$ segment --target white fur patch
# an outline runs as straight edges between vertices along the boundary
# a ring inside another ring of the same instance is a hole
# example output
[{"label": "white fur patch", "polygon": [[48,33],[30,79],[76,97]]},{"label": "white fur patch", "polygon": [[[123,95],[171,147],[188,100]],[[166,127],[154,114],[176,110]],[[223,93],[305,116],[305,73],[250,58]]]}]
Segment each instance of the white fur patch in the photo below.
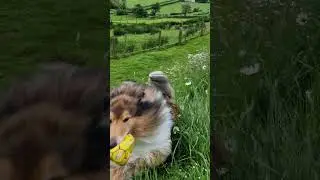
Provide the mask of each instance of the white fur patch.
[{"label": "white fur patch", "polygon": [[136,144],[131,157],[128,161],[133,161],[137,158],[141,158],[145,157],[148,153],[155,151],[160,151],[166,154],[170,153],[171,149],[171,130],[173,125],[173,121],[171,115],[169,107],[165,107],[160,116],[162,124],[155,130],[153,135],[152,136],[136,139]]}]

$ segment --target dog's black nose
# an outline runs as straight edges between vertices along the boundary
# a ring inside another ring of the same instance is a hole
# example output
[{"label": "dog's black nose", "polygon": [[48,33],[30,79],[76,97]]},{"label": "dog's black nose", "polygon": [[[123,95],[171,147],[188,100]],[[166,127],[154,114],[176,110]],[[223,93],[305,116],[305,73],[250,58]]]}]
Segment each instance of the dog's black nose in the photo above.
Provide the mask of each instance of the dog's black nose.
[{"label": "dog's black nose", "polygon": [[117,143],[115,139],[110,139],[110,149],[115,148],[113,147],[117,146]]}]

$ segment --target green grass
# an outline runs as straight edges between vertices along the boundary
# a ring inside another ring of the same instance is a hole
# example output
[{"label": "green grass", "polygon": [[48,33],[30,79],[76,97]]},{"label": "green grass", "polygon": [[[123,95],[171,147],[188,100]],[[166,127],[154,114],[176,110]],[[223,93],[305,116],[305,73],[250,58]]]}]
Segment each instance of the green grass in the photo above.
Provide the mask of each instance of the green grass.
[{"label": "green grass", "polygon": [[[157,33],[153,35],[152,35],[148,33],[148,34],[128,35],[126,36],[128,37],[122,36],[121,36],[118,38],[119,42],[124,42],[126,41],[130,43],[130,42],[136,44],[136,50],[142,50],[141,44],[145,42],[150,38],[158,38],[159,34]],[[169,39],[169,44],[176,43],[178,42],[178,38],[179,32],[178,30],[173,30],[173,29],[171,30],[162,30],[161,33],[162,36],[167,36]]]},{"label": "green grass", "polygon": [[[183,3],[184,2],[178,2],[176,3],[164,6],[160,8],[160,12],[159,13],[163,14],[178,13],[182,12],[182,7],[181,7]],[[202,12],[210,12],[210,4],[208,3],[189,3],[191,7],[191,11],[192,10],[195,8],[199,8],[201,11]]]},{"label": "green grass", "polygon": [[127,15],[119,16],[112,14],[111,17],[113,23],[126,23],[131,24],[140,23],[144,23],[148,24],[164,22],[181,22],[186,21],[191,19],[189,18],[158,18],[154,19],[148,18],[136,18],[136,17],[131,15]]},{"label": "green grass", "polygon": [[[127,45],[127,47],[132,47],[130,46],[134,45],[134,52],[143,50],[143,43],[147,42],[150,38],[154,39],[158,39],[159,35],[159,33],[152,34],[148,33],[143,33],[145,34],[128,34],[125,36],[118,36],[118,42],[120,42]],[[161,36],[164,37],[164,36],[168,37],[169,42],[166,44],[174,44],[179,42],[179,30],[177,30],[173,28],[165,30],[163,30],[161,32]],[[188,35],[187,39],[200,36],[201,31],[200,30],[189,36]],[[209,32],[210,30],[210,23],[206,23],[206,31]],[[110,31],[110,36],[113,36],[113,30]],[[183,36],[186,32],[184,29],[183,34]],[[148,49],[151,48],[153,47],[148,47]]]},{"label": "green grass", "polygon": [[[115,86],[117,85],[127,78],[132,78],[137,80],[141,82],[146,81],[147,76],[149,72],[157,69],[160,70],[166,70],[167,67],[172,67],[175,62],[179,62],[184,63],[186,60],[187,54],[191,53],[195,53],[199,49],[209,49],[209,35],[205,35],[207,36],[200,37],[190,41],[186,45],[180,46],[176,46],[165,50],[155,51],[150,52],[137,55],[135,55],[117,60],[112,60],[110,64],[111,76],[111,86]],[[130,66],[127,64],[130,63]]]},{"label": "green grass", "polygon": [[[231,166],[228,173],[224,175],[219,179],[268,179],[281,180],[318,179],[320,174],[319,158],[320,142],[319,130],[320,126],[319,115],[319,84],[320,80],[319,67],[319,3],[315,1],[297,2],[294,6],[287,1],[282,4],[275,2],[267,5],[255,4],[248,4],[244,2],[227,0],[220,4],[214,4],[218,6],[213,10],[220,17],[219,22],[220,28],[214,27],[213,31],[220,34],[214,38],[220,38],[221,43],[215,42],[214,47],[222,52],[215,51],[219,54],[214,74],[215,74],[217,94],[216,100],[215,129],[230,145],[231,155]],[[256,62],[261,63],[262,68],[259,73],[249,76],[240,74],[239,69],[242,65]],[[307,23],[298,23],[299,15],[303,12],[308,13]]]},{"label": "green grass", "polygon": [[[169,159],[168,163],[158,168],[140,174],[134,179],[170,179],[174,180],[183,179],[209,179],[209,101],[209,97],[205,92],[209,87],[209,73],[208,69],[204,70],[200,69],[194,70],[192,66],[189,66],[187,57],[190,53],[194,54],[199,50],[209,52],[209,35],[192,40],[185,45],[171,48],[165,50],[146,53],[132,56],[118,60],[111,60],[111,87],[118,86],[123,80],[133,79],[139,82],[146,82],[148,74],[152,71],[161,70],[167,73],[173,84],[176,94],[177,102],[181,108],[181,117],[177,120],[175,125],[181,130],[173,135],[173,158]],[[186,87],[185,82],[191,79],[192,85]],[[210,59],[206,59],[207,64]]]},{"label": "green grass", "polygon": [[[0,50],[0,85],[6,84],[12,77],[30,72],[33,70],[38,63],[48,62],[49,59],[60,58],[67,62],[75,64],[81,64],[87,66],[100,66],[105,64],[103,59],[105,48],[104,50],[105,39],[103,38],[106,34],[103,27],[105,15],[103,9],[97,10],[100,5],[95,3],[82,0],[78,1],[76,6],[72,1],[56,1],[52,0],[34,1],[23,0],[18,2],[5,0],[1,4],[1,8],[0,15],[1,19],[0,24],[0,40],[2,43]],[[79,31],[80,37],[77,41],[77,34]]]}]

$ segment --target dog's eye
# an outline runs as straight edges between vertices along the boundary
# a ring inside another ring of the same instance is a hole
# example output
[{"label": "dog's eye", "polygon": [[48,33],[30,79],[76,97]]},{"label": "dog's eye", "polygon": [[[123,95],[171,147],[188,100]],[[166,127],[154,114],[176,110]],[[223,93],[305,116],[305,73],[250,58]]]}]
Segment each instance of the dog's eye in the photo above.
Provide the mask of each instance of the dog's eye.
[{"label": "dog's eye", "polygon": [[125,118],[123,121],[123,122],[127,122],[129,119],[130,118]]}]

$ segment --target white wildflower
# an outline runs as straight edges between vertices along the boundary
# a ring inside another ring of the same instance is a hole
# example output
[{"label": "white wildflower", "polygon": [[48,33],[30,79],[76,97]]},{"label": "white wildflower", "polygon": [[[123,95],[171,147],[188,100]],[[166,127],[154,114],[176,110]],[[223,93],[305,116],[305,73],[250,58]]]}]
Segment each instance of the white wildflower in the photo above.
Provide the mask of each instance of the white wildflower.
[{"label": "white wildflower", "polygon": [[189,86],[193,83],[191,81],[187,81],[185,84],[187,86]]},{"label": "white wildflower", "polygon": [[200,52],[198,53],[193,55],[191,54],[188,55],[189,64],[190,64],[192,68],[196,68],[201,69],[199,68],[206,69],[208,65],[209,55],[209,53],[205,52]]},{"label": "white wildflower", "polygon": [[205,66],[204,64],[202,67],[203,70],[206,70],[207,68],[206,64]]},{"label": "white wildflower", "polygon": [[173,130],[173,134],[178,134],[176,133],[180,132],[180,130],[178,126],[174,126]]}]

